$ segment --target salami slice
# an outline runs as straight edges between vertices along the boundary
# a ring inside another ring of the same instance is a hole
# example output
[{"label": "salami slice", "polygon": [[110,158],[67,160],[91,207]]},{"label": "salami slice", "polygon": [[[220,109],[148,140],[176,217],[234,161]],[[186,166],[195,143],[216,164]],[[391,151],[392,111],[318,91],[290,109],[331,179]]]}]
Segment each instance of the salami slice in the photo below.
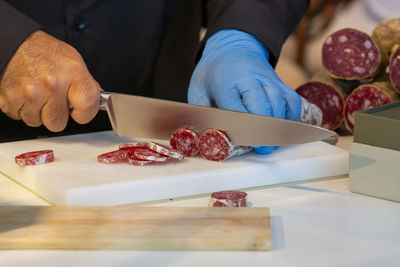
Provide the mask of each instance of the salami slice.
[{"label": "salami slice", "polygon": [[211,207],[247,207],[247,193],[239,191],[229,190],[225,190],[227,191],[221,191],[212,193],[209,205]]},{"label": "salami slice", "polygon": [[98,162],[107,164],[114,163],[125,162],[129,152],[128,150],[117,150],[102,154],[97,157],[98,158]]},{"label": "salami slice", "polygon": [[149,144],[146,142],[132,142],[130,143],[124,143],[119,145],[119,148],[120,150],[127,149],[129,150],[137,148],[147,148]]},{"label": "salami slice", "polygon": [[150,142],[149,144],[149,148],[163,155],[173,158],[177,159],[181,162],[184,158],[184,154],[181,152],[177,150],[167,146],[154,142]]},{"label": "salami slice", "polygon": [[394,18],[392,19],[384,20],[376,26],[372,33],[372,37],[375,39],[382,49],[386,55],[386,56],[390,56],[392,48],[393,48],[395,44],[400,44],[400,18]]},{"label": "salami slice", "polygon": [[145,160],[159,162],[163,162],[167,160],[168,158],[168,156],[166,156],[155,151],[149,148],[137,148],[133,153],[134,156],[140,159]]},{"label": "salami slice", "polygon": [[349,95],[345,103],[344,116],[346,128],[352,132],[354,132],[354,112],[380,106],[398,100],[398,95],[395,89],[391,87],[388,82],[376,82],[371,84],[365,84],[358,87]]},{"label": "salami slice", "polygon": [[399,45],[395,45],[393,48],[393,51],[390,60],[389,68],[390,80],[393,87],[399,92],[400,92],[400,47]]},{"label": "salami slice", "polygon": [[189,157],[197,155],[199,151],[198,144],[199,134],[194,130],[187,128],[181,128],[176,131],[171,135],[170,139],[170,143],[171,147],[181,152],[186,156]]},{"label": "salami slice", "polygon": [[226,133],[220,130],[213,129],[209,129],[203,133],[199,138],[198,142],[200,154],[206,159],[214,161],[222,161],[227,159],[233,156],[240,155],[248,152],[252,150],[252,147],[246,146],[236,146],[232,144],[228,137]]},{"label": "salami slice", "polygon": [[15,159],[16,164],[23,166],[30,165],[35,165],[39,164],[48,163],[54,161],[54,155],[53,150],[42,150],[38,151],[34,151],[21,154],[16,156]]},{"label": "salami slice", "polygon": [[298,94],[317,106],[322,112],[322,122],[320,126],[330,130],[334,130],[342,124],[343,120],[343,111],[345,103],[345,94],[341,88],[335,84],[331,78],[327,75],[323,73],[318,73],[311,78],[311,80],[297,88],[296,90]]},{"label": "salami slice", "polygon": [[134,153],[129,153],[127,157],[127,160],[128,164],[139,166],[143,166],[148,165],[155,163],[155,161],[140,159],[135,156]]},{"label": "salami slice", "polygon": [[322,63],[324,68],[332,77],[341,79],[352,80],[360,80],[370,78],[376,75],[384,69],[387,59],[386,55],[382,53],[377,43],[367,34],[355,29],[346,28],[335,32],[328,36],[325,41],[322,48]]}]

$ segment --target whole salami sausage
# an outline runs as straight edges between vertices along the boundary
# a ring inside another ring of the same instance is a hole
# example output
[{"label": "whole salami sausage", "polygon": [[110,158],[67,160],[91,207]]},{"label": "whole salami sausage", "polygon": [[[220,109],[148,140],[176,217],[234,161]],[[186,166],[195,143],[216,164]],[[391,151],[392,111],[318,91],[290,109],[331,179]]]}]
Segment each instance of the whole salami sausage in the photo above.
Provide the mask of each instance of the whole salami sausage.
[{"label": "whole salami sausage", "polygon": [[384,20],[375,27],[372,33],[372,36],[380,46],[387,57],[389,57],[393,48],[395,44],[400,44],[400,18],[394,18],[392,19]]},{"label": "whole salami sausage", "polygon": [[398,100],[399,98],[397,91],[391,86],[389,82],[374,82],[376,83],[362,85],[356,88],[348,97],[345,104],[344,117],[346,128],[352,132],[354,132],[354,114],[355,112],[391,103]]},{"label": "whole salami sausage", "polygon": [[393,51],[391,55],[389,67],[389,72],[391,84],[399,93],[400,91],[400,45],[395,45],[392,50],[394,50]]},{"label": "whole salami sausage", "polygon": [[336,31],[327,37],[322,47],[322,64],[326,71],[334,78],[350,80],[359,80],[371,78],[380,73],[385,67],[388,61],[386,54],[381,51],[381,49],[375,40],[367,34],[355,29],[350,28],[346,28]]},{"label": "whole salami sausage", "polygon": [[207,129],[199,138],[198,143],[200,154],[206,159],[213,161],[222,161],[234,156],[243,154],[248,152],[252,150],[252,147],[248,146],[235,146],[230,140],[226,133],[220,130],[214,129]]},{"label": "whole salami sausage", "polygon": [[331,77],[324,72],[317,72],[310,80],[310,81],[300,86],[296,89],[297,93],[312,103],[319,107],[322,112],[322,120],[321,127],[331,130],[335,130],[337,128],[342,124],[343,120],[343,110],[344,108],[346,95],[343,89],[337,85]]},{"label": "whole salami sausage", "polygon": [[318,106],[313,103],[309,102],[306,98],[302,97],[301,98],[302,102],[301,113],[301,122],[317,126],[321,126],[322,122],[323,115],[321,110]]},{"label": "whole salami sausage", "polygon": [[221,191],[212,193],[211,196],[210,200],[209,207],[247,207],[247,193],[240,191],[228,190],[224,190],[226,191]]}]

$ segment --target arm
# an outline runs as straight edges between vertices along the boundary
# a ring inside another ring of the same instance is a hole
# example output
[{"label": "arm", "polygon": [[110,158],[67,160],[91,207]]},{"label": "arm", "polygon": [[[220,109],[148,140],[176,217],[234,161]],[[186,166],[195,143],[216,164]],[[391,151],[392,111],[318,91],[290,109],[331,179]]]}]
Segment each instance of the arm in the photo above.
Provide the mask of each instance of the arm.
[{"label": "arm", "polygon": [[248,0],[244,1],[240,0],[205,0],[206,12],[205,26],[207,27],[207,33],[204,39],[205,42],[215,33],[223,29],[230,28],[240,30],[251,34],[264,44],[268,49],[270,53],[270,62],[272,66],[275,66],[283,44],[287,38],[293,31],[303,16],[306,12],[309,0]]},{"label": "arm", "polygon": [[0,0],[0,75],[4,70],[11,58],[18,48],[30,34],[37,30],[41,28],[40,25],[15,9],[6,3],[4,1]]},{"label": "arm", "polygon": [[[302,1],[242,1],[209,1],[208,23],[209,27],[202,56],[195,69],[189,86],[188,97],[189,103],[201,105],[210,106],[214,103],[221,108],[299,121],[301,114],[301,99],[295,91],[284,84],[276,74],[272,67],[276,62],[283,42],[293,29],[302,15],[296,8]],[[272,147],[256,148],[256,152],[264,154],[272,152]],[[304,4],[304,8],[299,10],[305,12],[306,4]],[[287,16],[292,16],[292,19],[287,19]],[[300,13],[293,19],[293,15]],[[279,17],[284,15],[285,19]]]}]

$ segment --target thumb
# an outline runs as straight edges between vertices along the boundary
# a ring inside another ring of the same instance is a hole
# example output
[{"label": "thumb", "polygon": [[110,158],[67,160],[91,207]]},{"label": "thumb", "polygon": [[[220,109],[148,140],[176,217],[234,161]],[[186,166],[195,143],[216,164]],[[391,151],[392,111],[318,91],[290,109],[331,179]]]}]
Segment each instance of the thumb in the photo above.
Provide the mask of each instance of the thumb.
[{"label": "thumb", "polygon": [[96,115],[99,109],[100,95],[100,91],[101,89],[99,85],[91,76],[92,75],[88,75],[74,80],[71,84],[68,91],[68,99],[70,104],[73,108],[70,114],[75,121],[80,124],[85,124],[91,121]]},{"label": "thumb", "polygon": [[188,103],[191,104],[199,105],[204,106],[211,106],[211,100],[208,94],[206,89],[204,88],[199,87],[195,82],[191,81],[189,86],[188,93]]}]

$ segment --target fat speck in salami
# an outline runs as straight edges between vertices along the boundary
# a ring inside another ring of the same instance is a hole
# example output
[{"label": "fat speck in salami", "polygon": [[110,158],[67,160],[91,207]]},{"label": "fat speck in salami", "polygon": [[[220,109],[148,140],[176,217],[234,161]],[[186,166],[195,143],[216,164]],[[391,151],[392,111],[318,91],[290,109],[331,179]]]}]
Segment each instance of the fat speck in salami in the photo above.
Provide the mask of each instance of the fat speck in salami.
[{"label": "fat speck in salami", "polygon": [[209,160],[216,161],[222,161],[227,159],[233,156],[240,155],[248,152],[252,150],[252,148],[248,146],[236,146],[232,144],[226,133],[220,130],[214,129],[209,129],[203,133],[200,137],[198,141],[199,149],[200,152],[203,157]]},{"label": "fat speck in salami", "polygon": [[387,61],[386,55],[382,53],[377,43],[367,34],[355,29],[347,28],[336,31],[328,36],[325,41],[322,48],[322,63],[324,68],[332,77],[341,79],[354,80],[360,80],[373,77],[383,70]]},{"label": "fat speck in salami", "polygon": [[247,193],[239,191],[229,190],[224,190],[226,191],[221,191],[212,193],[209,205],[211,207],[247,207]]},{"label": "fat speck in salami", "polygon": [[21,154],[15,157],[15,162],[19,165],[23,166],[30,165],[34,165],[46,163],[54,161],[54,155],[53,150],[41,150],[39,151],[34,151]]}]

